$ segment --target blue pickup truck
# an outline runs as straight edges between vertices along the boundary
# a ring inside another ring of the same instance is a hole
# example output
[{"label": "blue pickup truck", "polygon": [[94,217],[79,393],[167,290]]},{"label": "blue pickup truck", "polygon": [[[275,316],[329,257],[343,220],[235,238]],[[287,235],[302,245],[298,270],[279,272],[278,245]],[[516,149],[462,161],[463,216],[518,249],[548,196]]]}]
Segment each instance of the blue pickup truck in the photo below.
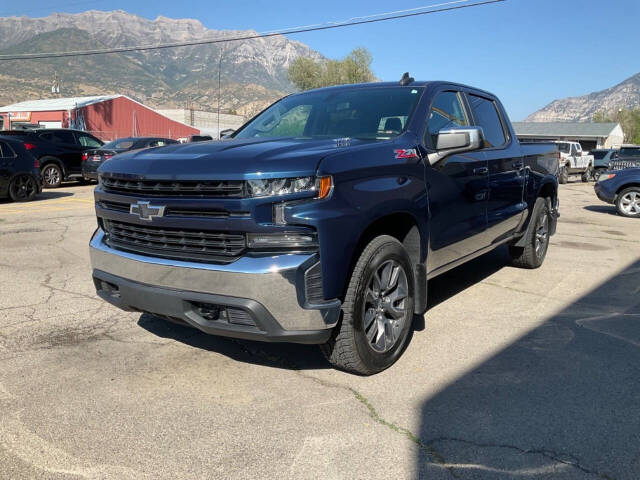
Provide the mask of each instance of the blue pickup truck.
[{"label": "blue pickup truck", "polygon": [[336,367],[360,374],[374,374],[392,365],[406,348],[414,316],[426,313],[429,279],[506,243],[515,265],[532,269],[541,266],[558,219],[558,152],[553,144],[519,144],[501,102],[489,92],[450,82],[417,82],[405,75],[399,83],[378,83],[332,87],[291,95],[278,101],[222,141],[170,146],[117,156],[101,165],[94,199],[99,226],[90,243],[93,278],[99,297],[125,310],[145,312],[190,325],[206,333],[255,340],[320,344],[328,360]]}]

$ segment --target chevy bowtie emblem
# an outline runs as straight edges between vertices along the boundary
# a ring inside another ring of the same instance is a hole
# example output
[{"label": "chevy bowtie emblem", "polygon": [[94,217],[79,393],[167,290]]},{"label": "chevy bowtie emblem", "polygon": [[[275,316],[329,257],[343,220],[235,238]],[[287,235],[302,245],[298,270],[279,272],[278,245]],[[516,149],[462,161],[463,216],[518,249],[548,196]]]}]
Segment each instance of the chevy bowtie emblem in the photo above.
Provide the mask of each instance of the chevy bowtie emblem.
[{"label": "chevy bowtie emblem", "polygon": [[152,205],[147,201],[139,201],[135,204],[130,204],[130,214],[138,215],[141,220],[150,221],[155,217],[163,217],[165,210],[166,206],[160,206]]}]

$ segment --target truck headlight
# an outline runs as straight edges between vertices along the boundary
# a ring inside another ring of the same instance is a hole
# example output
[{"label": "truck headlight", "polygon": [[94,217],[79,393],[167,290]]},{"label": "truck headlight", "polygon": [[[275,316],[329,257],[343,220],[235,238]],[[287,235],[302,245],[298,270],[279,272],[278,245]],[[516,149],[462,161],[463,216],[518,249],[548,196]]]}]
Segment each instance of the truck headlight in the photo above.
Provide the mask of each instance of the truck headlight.
[{"label": "truck headlight", "polygon": [[306,248],[318,246],[317,237],[315,233],[280,232],[276,233],[247,233],[247,244],[249,248],[259,249],[280,248]]},{"label": "truck headlight", "polygon": [[318,192],[317,198],[325,198],[330,192],[333,185],[331,177],[305,177],[289,178],[269,179],[247,180],[247,190],[250,197],[258,197],[284,195],[303,192]]}]

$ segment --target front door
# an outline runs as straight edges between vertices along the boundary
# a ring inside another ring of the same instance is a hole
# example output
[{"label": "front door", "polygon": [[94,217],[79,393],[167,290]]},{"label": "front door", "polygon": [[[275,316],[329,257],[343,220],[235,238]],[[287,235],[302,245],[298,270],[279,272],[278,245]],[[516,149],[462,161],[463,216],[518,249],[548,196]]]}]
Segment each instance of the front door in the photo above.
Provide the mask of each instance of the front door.
[{"label": "front door", "polygon": [[[429,225],[430,237],[429,254],[427,259],[429,272],[452,263],[484,247],[483,238],[487,226],[488,164],[483,151],[449,155],[426,169],[426,180],[429,198]],[[470,117],[465,109],[461,94],[453,91],[443,91],[436,96],[428,117],[424,145],[427,151],[434,151],[438,132],[443,129],[459,126],[468,126]]]}]

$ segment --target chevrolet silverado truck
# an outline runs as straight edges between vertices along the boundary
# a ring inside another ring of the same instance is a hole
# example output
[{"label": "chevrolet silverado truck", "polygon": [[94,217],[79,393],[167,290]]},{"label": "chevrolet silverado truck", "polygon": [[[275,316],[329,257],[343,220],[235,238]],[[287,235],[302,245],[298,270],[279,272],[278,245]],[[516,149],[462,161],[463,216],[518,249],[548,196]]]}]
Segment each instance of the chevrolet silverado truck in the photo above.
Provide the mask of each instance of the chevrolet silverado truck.
[{"label": "chevrolet silverado truck", "polygon": [[414,316],[426,313],[429,279],[505,244],[516,266],[535,269],[543,263],[558,214],[558,151],[553,144],[519,144],[500,100],[488,92],[448,82],[417,82],[405,75],[400,83],[379,83],[330,87],[292,95],[279,100],[224,140],[177,145],[118,155],[100,167],[95,199],[98,227],[89,244],[94,283],[100,297],[126,311],[145,312],[191,326],[209,334],[264,341],[318,344],[333,366],[367,376],[391,366],[407,347]]}]

